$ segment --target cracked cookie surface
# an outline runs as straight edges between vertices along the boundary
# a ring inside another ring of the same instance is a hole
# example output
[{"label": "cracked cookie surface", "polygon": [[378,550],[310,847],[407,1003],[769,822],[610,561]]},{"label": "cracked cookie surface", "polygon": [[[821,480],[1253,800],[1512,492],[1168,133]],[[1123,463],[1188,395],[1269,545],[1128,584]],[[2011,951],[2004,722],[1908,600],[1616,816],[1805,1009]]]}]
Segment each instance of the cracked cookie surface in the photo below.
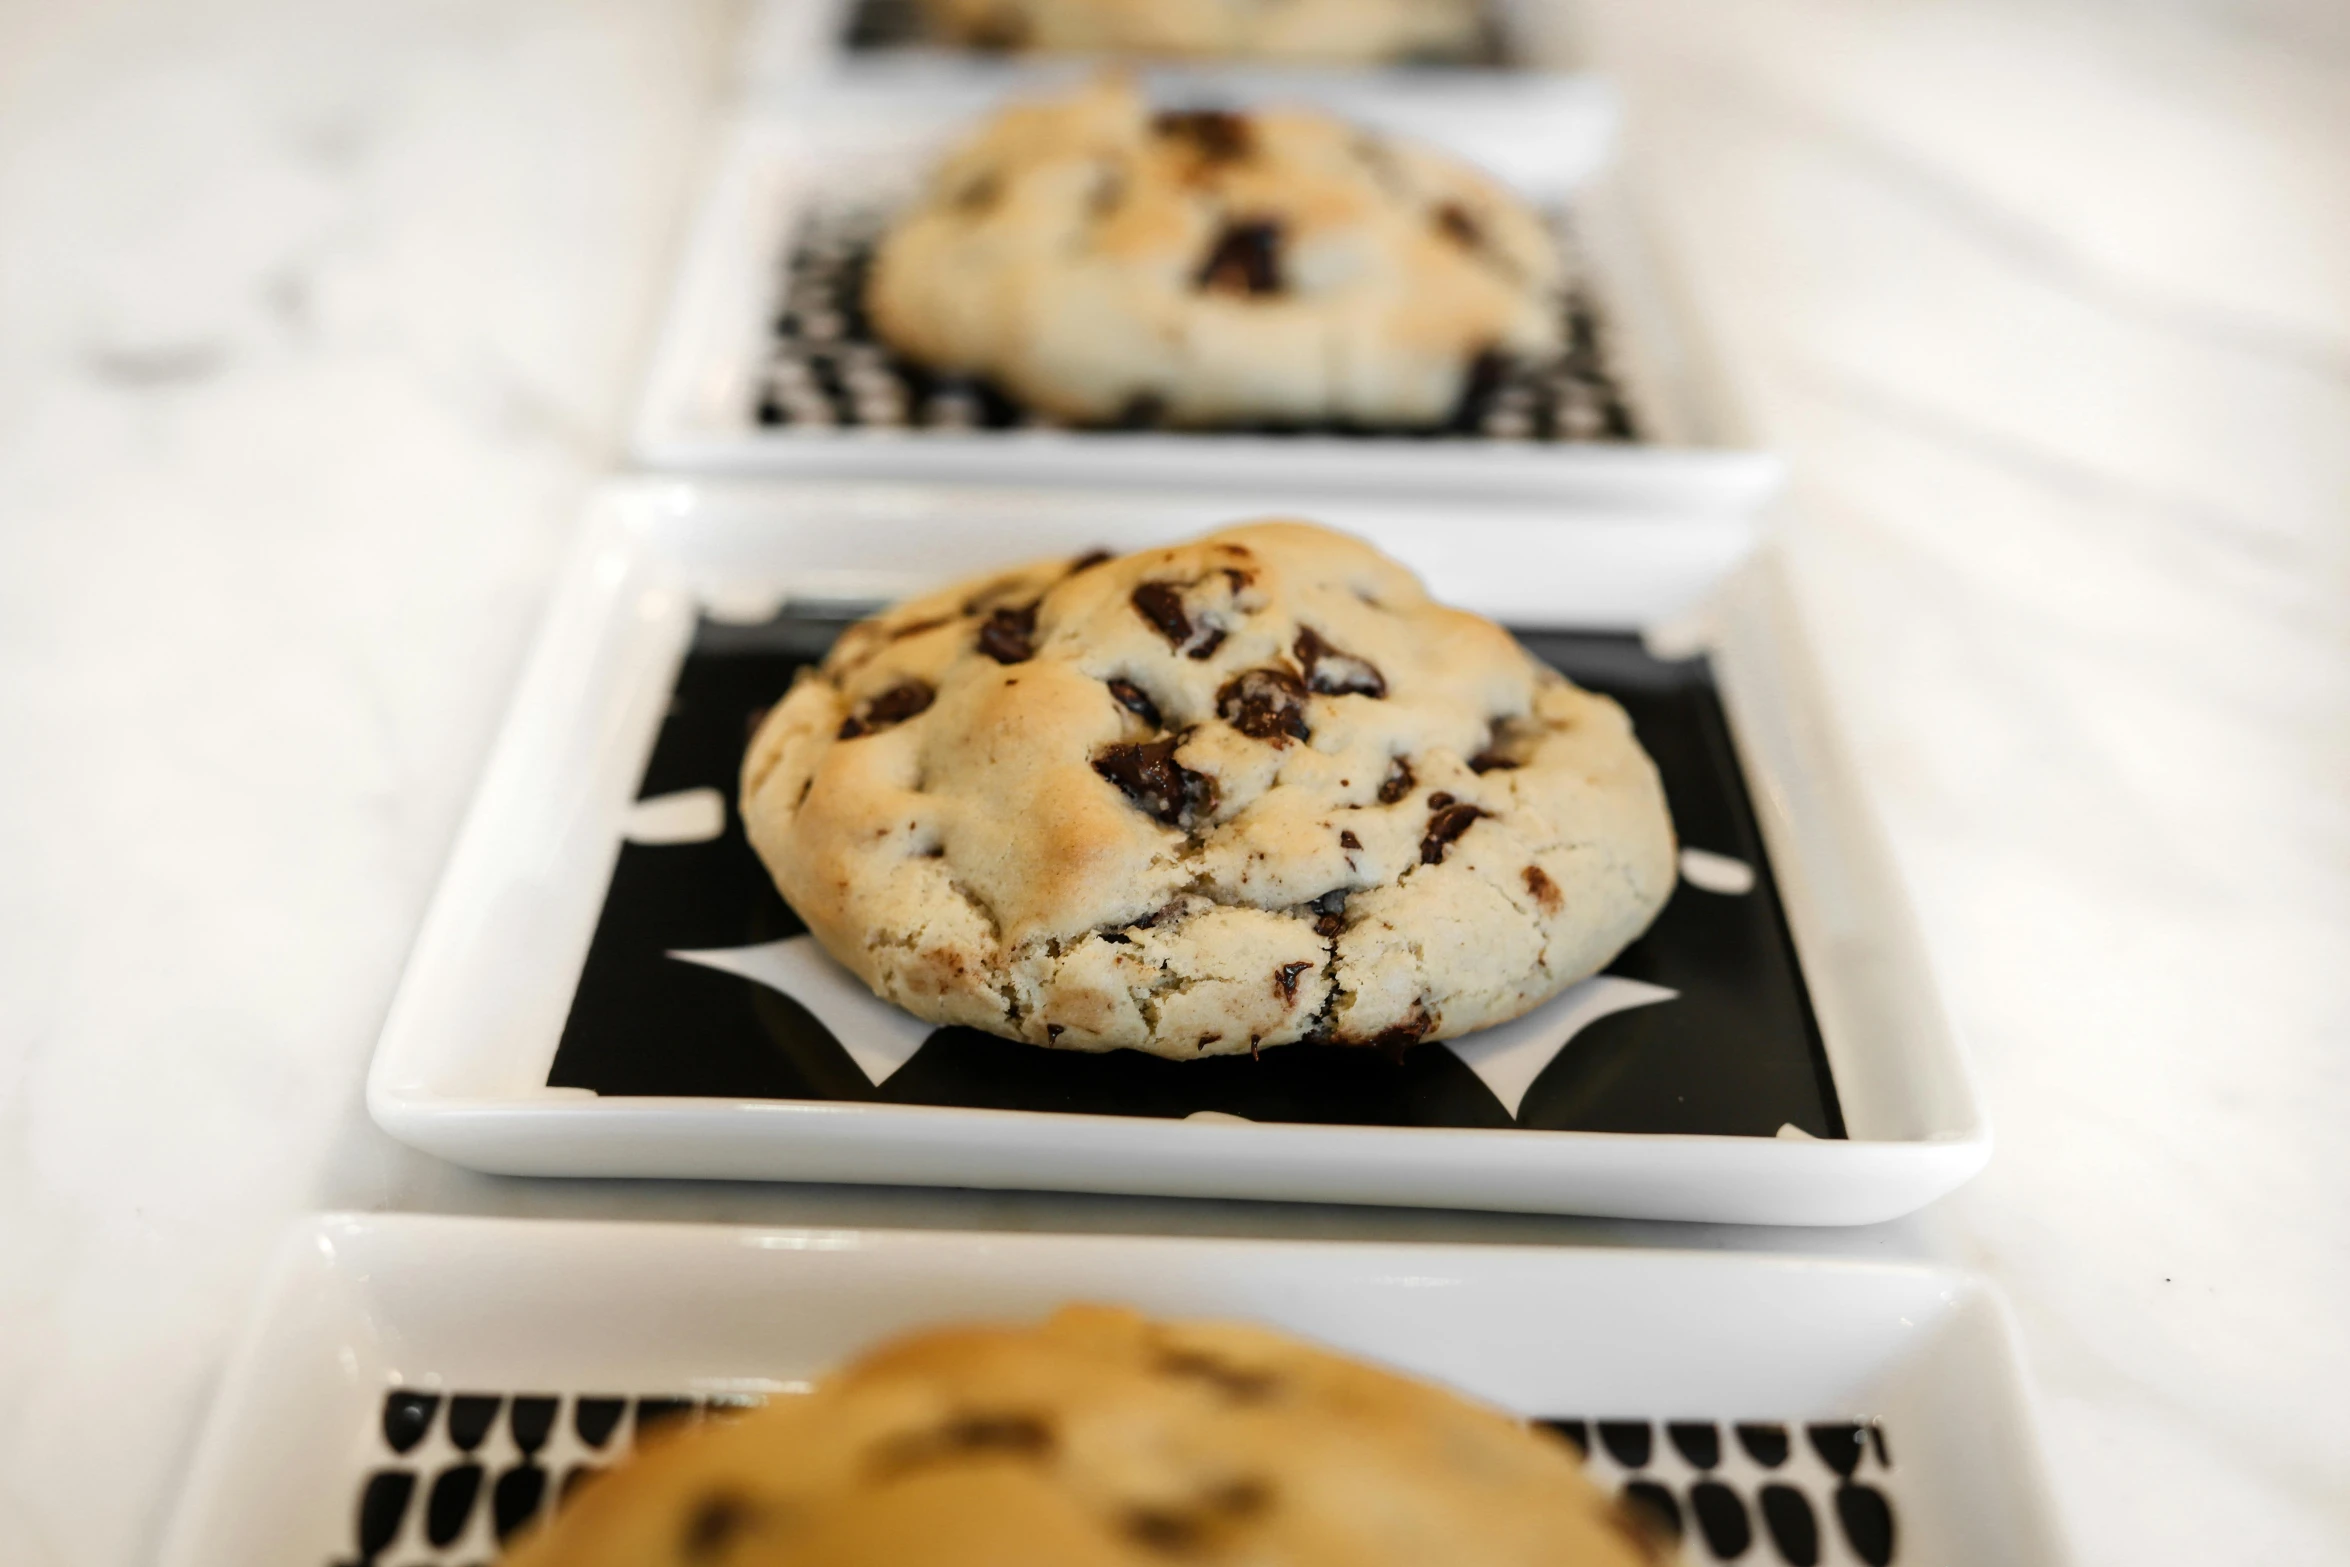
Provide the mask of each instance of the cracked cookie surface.
[{"label": "cracked cookie surface", "polygon": [[1540,218],[1503,187],[1455,159],[1309,111],[1153,113],[1131,85],[1109,79],[1064,97],[1006,108],[945,156],[922,199],[895,220],[876,255],[865,298],[873,324],[895,350],[937,371],[986,376],[1038,411],[1081,423],[1149,421],[1189,425],[1263,421],[1424,427],[1445,423],[1508,357],[1550,354],[1560,345],[1563,263]]},{"label": "cracked cookie surface", "polygon": [[1664,1555],[1588,1478],[1565,1441],[1445,1390],[1341,1357],[1268,1330],[1230,1322],[1152,1322],[1124,1309],[1070,1306],[1039,1326],[935,1329],[879,1348],[801,1394],[654,1442],[582,1491],[508,1558],[509,1567],[983,1567],[1108,1567],[1181,1561],[1276,1567],[1657,1567]]},{"label": "cracked cookie surface", "polygon": [[974,47],[1039,53],[1094,52],[1197,58],[1247,58],[1343,63],[1472,56],[1481,43],[1480,10],[1473,0],[1286,0],[1274,6],[1259,0],[920,0],[928,24],[948,40]]},{"label": "cracked cookie surface", "polygon": [[1263,1049],[1304,1039],[1397,1050],[1513,1019],[1600,968],[1651,922],[1674,884],[1674,840],[1658,776],[1620,708],[1541,665],[1494,623],[1434,603],[1408,571],[1358,540],[1304,523],[1266,521],[1123,557],[1037,562],[908,602],[849,629],[759,725],[742,769],[742,811],[752,844],[817,940],[880,996],[921,1017],[1064,1050],[1131,1048],[1179,1059]]}]

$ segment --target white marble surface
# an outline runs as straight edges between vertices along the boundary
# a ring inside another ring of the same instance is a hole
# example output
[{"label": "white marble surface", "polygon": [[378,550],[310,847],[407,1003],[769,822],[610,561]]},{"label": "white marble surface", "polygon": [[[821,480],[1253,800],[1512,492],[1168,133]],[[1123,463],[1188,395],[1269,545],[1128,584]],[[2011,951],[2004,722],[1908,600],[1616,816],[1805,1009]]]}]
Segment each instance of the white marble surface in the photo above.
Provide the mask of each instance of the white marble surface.
[{"label": "white marble surface", "polygon": [[1657,218],[1689,254],[1799,485],[1784,542],[1858,755],[1911,880],[2003,1136],[1989,1173],[1914,1221],[1859,1232],[1755,1234],[1477,1216],[968,1193],[532,1184],[470,1176],[388,1143],[359,1104],[367,1052],[578,498],[609,465],[737,18],[713,0],[449,0],[0,2],[0,1559],[18,1567],[113,1567],[145,1559],[264,1249],[288,1216],[318,1207],[1763,1246],[1958,1259],[1996,1275],[2019,1306],[2059,1487],[2087,1563],[2350,1561],[2350,729],[2350,20],[2324,0],[2148,5],[1603,0],[1588,32],[1632,91]]}]

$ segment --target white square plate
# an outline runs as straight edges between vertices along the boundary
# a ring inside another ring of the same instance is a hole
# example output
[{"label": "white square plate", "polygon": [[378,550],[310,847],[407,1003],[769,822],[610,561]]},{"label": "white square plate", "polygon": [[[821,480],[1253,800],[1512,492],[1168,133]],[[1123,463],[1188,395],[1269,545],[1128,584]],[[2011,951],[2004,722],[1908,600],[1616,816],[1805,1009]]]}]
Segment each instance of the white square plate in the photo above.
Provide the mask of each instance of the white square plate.
[{"label": "white square plate", "polygon": [[1160,1315],[1250,1319],[1446,1384],[1527,1417],[1582,1422],[1594,1478],[1609,1489],[1636,1485],[1682,1520],[1687,1563],[2053,1567],[2065,1560],[2004,1306],[1988,1286],[1963,1274],[1923,1267],[1675,1252],[792,1230],[405,1217],[322,1217],[289,1236],[214,1406],[160,1559],[165,1567],[313,1567],[354,1560],[455,1567],[494,1555],[497,1529],[538,1515],[578,1465],[607,1463],[632,1440],[637,1398],[689,1409],[786,1394],[880,1338],[943,1320],[1034,1319],[1071,1300],[1120,1301]]},{"label": "white square plate", "polygon": [[[876,7],[864,0],[755,0],[736,63],[741,80],[754,91],[772,93],[805,86],[811,77],[832,74],[902,81],[979,76],[1024,77],[1067,67],[1080,56],[1001,53],[934,43],[917,38],[858,41],[853,37],[861,23],[885,22],[876,32],[899,32],[903,24],[879,12],[911,13],[911,0],[888,0]],[[1572,68],[1571,10],[1556,0],[1487,0],[1483,8],[1493,47],[1468,60],[1404,61],[1378,65],[1255,62],[1241,58],[1154,62],[1154,68],[1177,71],[1202,82],[1277,86],[1338,78],[1421,91],[1456,91],[1468,96],[1529,73],[1558,73]]]},{"label": "white square plate", "polygon": [[1011,90],[1000,74],[951,74],[917,84],[801,84],[780,108],[746,113],[732,137],[688,251],[637,419],[633,455],[646,466],[704,472],[1097,485],[1202,484],[1305,496],[1409,492],[1461,501],[1560,498],[1651,511],[1660,530],[1695,512],[1750,518],[1780,485],[1779,459],[1757,448],[1695,325],[1695,312],[1648,249],[1611,174],[1617,114],[1611,93],[1587,78],[1505,78],[1478,89],[1340,78],[1290,80],[1244,92],[1209,90],[1193,77],[1149,74],[1163,103],[1311,101],[1358,121],[1446,147],[1486,168],[1542,209],[1569,214],[1610,371],[1643,434],[1639,441],[1092,431],[1048,428],[953,430],[760,424],[755,416],[783,294],[784,261],[803,216],[903,199],[941,144]]},{"label": "white square plate", "polygon": [[[1752,1223],[1865,1224],[1908,1212],[1972,1176],[1988,1155],[1991,1137],[1946,1026],[1896,885],[1841,767],[1768,576],[1735,593],[1715,663],[1723,701],[1840,1102],[1847,1139],[1327,1125],[1054,1113],[835,1100],[607,1097],[547,1083],[649,753],[699,614],[757,619],[783,600],[879,600],[1015,559],[1164,542],[1234,516],[1217,498],[839,486],[720,489],[647,481],[615,488],[594,510],[564,577],[386,1023],[368,1083],[371,1113],[392,1135],[457,1163],[509,1174],[814,1180],[1068,1189],[1510,1209]],[[1519,625],[1635,626],[1684,603],[1712,578],[1635,521],[1563,527],[1538,514],[1463,520],[1439,508],[1361,503],[1324,513],[1417,569],[1441,598]],[[829,999],[907,1021],[844,980]],[[792,989],[806,1006],[824,1007],[825,993]]]}]

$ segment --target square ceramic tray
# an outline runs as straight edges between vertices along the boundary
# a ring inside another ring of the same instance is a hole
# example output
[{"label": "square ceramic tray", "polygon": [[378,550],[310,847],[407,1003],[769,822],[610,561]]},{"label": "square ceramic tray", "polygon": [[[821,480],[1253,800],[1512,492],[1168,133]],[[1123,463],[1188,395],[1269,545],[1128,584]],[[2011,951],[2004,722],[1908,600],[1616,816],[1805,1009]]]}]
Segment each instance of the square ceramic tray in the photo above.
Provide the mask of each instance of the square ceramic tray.
[{"label": "square ceramic tray", "polygon": [[[1657,661],[1628,638],[1537,636],[1595,684],[1615,680],[1663,765],[1685,832],[1684,887],[1653,931],[1612,969],[1517,1023],[1374,1065],[1366,1053],[1293,1045],[1263,1058],[1181,1064],[1028,1050],[921,1024],[875,1001],[813,948],[744,852],[728,799],[743,720],[790,678],[783,645],[830,634],[800,606],[873,601],[1009,560],[1175,538],[1233,516],[1216,498],[834,486],[711,488],[646,482],[613,490],[586,526],[385,1027],[368,1088],[373,1115],[393,1135],[458,1162],[503,1173],[844,1180],[1467,1206],[1764,1223],[1868,1223],[1915,1209],[1979,1169],[1990,1140],[1890,879],[1828,744],[1799,660],[1768,592],[1743,592],[1713,668]],[[1649,548],[1677,535],[1363,504],[1326,514],[1414,566],[1440,596],[1527,628],[1635,626],[1683,606],[1711,577]]]},{"label": "square ceramic tray", "polygon": [[1532,497],[1646,510],[1661,529],[1694,512],[1751,517],[1780,483],[1778,459],[1756,448],[1686,304],[1643,241],[1611,174],[1616,108],[1604,87],[1582,79],[1508,79],[1483,89],[1370,87],[1338,79],[1241,92],[1154,74],[1162,103],[1310,101],[1367,124],[1443,145],[1486,167],[1553,217],[1578,264],[1566,311],[1572,346],[1553,364],[1514,371],[1478,405],[1473,433],[1082,430],[1042,426],[982,385],[930,379],[892,357],[862,320],[860,271],[874,235],[944,141],[1007,93],[1001,78],[946,78],[918,87],[807,84],[741,121],[698,223],[638,414],[634,455],[646,466],[693,471],[1000,482],[1233,487],[1258,495],[1417,492],[1455,502]]},{"label": "square ceramic tray", "polygon": [[1679,1527],[1685,1563],[2049,1567],[2065,1561],[2006,1311],[1989,1287],[1963,1274],[1923,1267],[1668,1252],[786,1230],[333,1216],[305,1223],[288,1238],[215,1403],[160,1559],[165,1567],[315,1567],[351,1560],[454,1567],[490,1559],[500,1537],[554,1507],[573,1477],[610,1462],[654,1419],[689,1419],[792,1392],[877,1339],[945,1319],[1032,1320],[1071,1300],[1121,1301],[1160,1315],[1250,1319],[1445,1383],[1581,1439],[1593,1480]]},{"label": "square ceramic tray", "polygon": [[[1071,56],[1009,54],[943,44],[927,39],[914,0],[754,0],[737,60],[739,77],[753,92],[772,93],[803,87],[812,77],[845,76],[905,81],[977,76],[1022,77],[1068,66]],[[1409,89],[1477,91],[1513,77],[1570,70],[1576,58],[1569,8],[1552,0],[1484,0],[1482,39],[1462,57],[1400,61],[1376,66],[1316,63],[1263,63],[1237,59],[1155,63],[1202,81],[1252,85],[1349,78]]]}]

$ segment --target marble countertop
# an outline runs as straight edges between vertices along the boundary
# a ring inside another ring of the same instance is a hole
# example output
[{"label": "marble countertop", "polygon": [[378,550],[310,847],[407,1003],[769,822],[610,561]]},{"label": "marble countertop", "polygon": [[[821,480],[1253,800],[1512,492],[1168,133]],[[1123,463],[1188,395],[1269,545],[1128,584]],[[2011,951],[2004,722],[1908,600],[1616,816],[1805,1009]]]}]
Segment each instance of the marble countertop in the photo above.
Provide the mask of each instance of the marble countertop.
[{"label": "marble countertop", "polygon": [[2321,0],[2164,5],[1597,0],[1587,18],[1592,57],[1625,82],[1650,216],[1686,257],[1796,483],[1780,541],[1865,779],[1895,843],[2002,1136],[1988,1173],[1913,1220],[1857,1231],[1749,1232],[1498,1216],[974,1192],[513,1182],[468,1174],[391,1143],[365,1117],[360,1087],[377,1028],[580,499],[611,466],[740,20],[715,0],[483,0],[470,4],[118,3],[0,8],[0,1558],[20,1567],[124,1567],[147,1558],[265,1251],[291,1216],[320,1208],[1774,1248],[1964,1262],[1999,1279],[2018,1307],[2059,1491],[2086,1563],[2350,1562],[2350,788],[2350,22]]}]

